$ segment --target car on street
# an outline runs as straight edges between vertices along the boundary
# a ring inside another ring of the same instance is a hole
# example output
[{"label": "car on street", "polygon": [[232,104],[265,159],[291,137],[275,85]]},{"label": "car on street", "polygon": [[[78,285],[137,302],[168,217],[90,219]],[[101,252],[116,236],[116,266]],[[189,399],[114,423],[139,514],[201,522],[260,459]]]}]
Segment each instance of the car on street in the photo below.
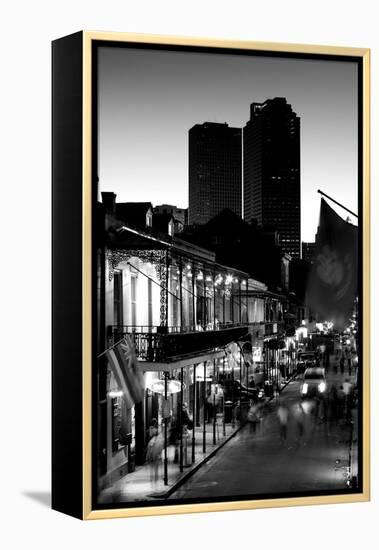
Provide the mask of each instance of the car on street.
[{"label": "car on street", "polygon": [[313,351],[304,351],[299,354],[297,362],[297,371],[300,372],[305,372],[306,368],[313,367],[317,367],[318,365],[318,357],[317,352]]},{"label": "car on street", "polygon": [[300,390],[302,397],[321,397],[325,395],[327,386],[324,368],[313,366],[315,367],[310,367],[305,370],[301,385]]},{"label": "car on street", "polygon": [[262,387],[257,385],[253,387],[247,387],[243,384],[241,384],[239,380],[235,379],[236,380],[228,380],[224,382],[224,397],[226,401],[235,401],[240,400],[244,402],[252,401],[256,402],[262,399],[264,393]]}]

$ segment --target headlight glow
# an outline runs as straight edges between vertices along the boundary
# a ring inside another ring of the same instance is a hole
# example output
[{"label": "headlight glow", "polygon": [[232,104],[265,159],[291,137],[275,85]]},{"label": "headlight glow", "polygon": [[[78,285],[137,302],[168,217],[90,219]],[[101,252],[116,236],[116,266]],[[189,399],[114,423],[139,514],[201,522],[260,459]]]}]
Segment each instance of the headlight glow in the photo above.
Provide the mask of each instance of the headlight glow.
[{"label": "headlight glow", "polygon": [[318,387],[318,388],[321,394],[322,393],[325,391],[326,387],[326,386],[325,382],[321,382]]},{"label": "headlight glow", "polygon": [[306,394],[308,390],[308,384],[306,383],[304,383],[302,387],[302,394]]}]

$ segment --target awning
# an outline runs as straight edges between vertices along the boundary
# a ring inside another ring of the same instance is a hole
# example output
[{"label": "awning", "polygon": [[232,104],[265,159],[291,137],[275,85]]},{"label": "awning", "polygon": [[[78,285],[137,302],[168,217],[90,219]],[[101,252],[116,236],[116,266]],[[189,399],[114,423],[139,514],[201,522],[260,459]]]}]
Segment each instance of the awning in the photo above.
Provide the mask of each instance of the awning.
[{"label": "awning", "polygon": [[138,361],[138,365],[140,369],[144,372],[164,371],[169,372],[179,368],[184,368],[190,366],[196,365],[213,359],[222,358],[226,356],[225,350],[219,350],[215,351],[210,351],[206,353],[190,356],[185,358],[181,357],[180,359],[169,361],[171,362],[154,362]]}]

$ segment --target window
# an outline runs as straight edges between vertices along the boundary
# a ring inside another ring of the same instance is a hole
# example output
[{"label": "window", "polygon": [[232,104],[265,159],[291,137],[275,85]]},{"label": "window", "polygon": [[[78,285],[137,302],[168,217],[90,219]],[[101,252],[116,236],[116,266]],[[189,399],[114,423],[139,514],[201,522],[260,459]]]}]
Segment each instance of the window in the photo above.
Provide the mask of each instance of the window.
[{"label": "window", "polygon": [[153,215],[151,210],[150,207],[146,214],[146,227],[152,227],[152,221]]},{"label": "window", "polygon": [[134,274],[131,277],[131,323],[134,327],[137,323],[137,311],[136,296],[137,278]]},{"label": "window", "polygon": [[148,279],[148,322],[148,326],[151,327],[153,322],[152,315],[153,314],[152,307],[152,283],[151,279]]},{"label": "window", "polygon": [[123,324],[123,316],[122,283],[122,271],[115,271],[113,280],[114,312],[114,325],[119,326]]}]

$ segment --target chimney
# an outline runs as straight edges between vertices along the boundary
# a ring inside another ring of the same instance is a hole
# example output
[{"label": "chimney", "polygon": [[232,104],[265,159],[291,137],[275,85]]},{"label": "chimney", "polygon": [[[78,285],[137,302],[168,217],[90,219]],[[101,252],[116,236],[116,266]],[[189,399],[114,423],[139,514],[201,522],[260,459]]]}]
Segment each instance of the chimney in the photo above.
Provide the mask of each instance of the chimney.
[{"label": "chimney", "polygon": [[101,193],[102,197],[102,202],[106,211],[106,213],[111,214],[115,214],[116,206],[116,194],[112,192],[103,192]]}]

